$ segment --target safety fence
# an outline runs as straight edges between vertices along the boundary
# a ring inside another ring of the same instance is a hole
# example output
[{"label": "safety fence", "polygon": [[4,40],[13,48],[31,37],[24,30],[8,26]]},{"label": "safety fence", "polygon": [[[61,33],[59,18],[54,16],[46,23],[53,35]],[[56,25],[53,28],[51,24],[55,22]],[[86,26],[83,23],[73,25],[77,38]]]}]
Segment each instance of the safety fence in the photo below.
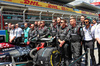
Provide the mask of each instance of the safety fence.
[{"label": "safety fence", "polygon": [[82,58],[83,56],[87,54],[87,63],[88,61],[87,66],[90,66],[90,48],[88,48],[86,52],[80,56],[77,60],[73,61],[69,66],[71,66],[76,62]]}]

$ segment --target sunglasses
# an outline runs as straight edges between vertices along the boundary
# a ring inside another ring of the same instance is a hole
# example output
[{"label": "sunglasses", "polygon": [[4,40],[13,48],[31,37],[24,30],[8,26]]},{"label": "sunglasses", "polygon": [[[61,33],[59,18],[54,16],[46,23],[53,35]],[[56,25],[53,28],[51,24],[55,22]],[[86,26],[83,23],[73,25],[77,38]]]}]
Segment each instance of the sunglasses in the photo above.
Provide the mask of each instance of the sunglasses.
[{"label": "sunglasses", "polygon": [[39,23],[42,24],[44,23]]},{"label": "sunglasses", "polygon": [[84,22],[86,23],[90,22],[88,21]]}]

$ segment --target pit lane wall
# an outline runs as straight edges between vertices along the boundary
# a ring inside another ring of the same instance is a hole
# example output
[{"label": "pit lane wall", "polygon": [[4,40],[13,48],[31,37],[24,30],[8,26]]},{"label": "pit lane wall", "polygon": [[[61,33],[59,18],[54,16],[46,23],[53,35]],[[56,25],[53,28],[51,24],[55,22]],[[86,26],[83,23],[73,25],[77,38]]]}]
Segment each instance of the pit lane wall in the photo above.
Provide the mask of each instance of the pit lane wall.
[{"label": "pit lane wall", "polygon": [[62,6],[60,6],[53,4],[46,3],[32,0],[0,0],[3,1],[15,3],[27,5],[29,5],[41,7],[54,9],[66,11],[77,13],[91,15],[98,16],[98,14],[90,12],[84,11],[78,9],[70,8]]}]

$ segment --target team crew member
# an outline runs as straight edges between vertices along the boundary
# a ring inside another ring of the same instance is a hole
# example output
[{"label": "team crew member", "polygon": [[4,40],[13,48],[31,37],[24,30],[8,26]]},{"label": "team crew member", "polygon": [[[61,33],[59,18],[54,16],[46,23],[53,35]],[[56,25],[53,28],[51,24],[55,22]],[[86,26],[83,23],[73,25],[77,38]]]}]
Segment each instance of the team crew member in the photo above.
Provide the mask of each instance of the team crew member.
[{"label": "team crew member", "polygon": [[54,38],[54,40],[52,44],[54,48],[56,45],[56,39],[57,27],[57,21],[58,20],[54,19],[53,18],[52,23],[50,27],[50,32],[51,38]]},{"label": "team crew member", "polygon": [[[86,16],[82,15],[81,16],[81,20],[80,18],[81,21],[79,25],[81,26],[82,29],[85,25],[84,23]],[[84,41],[82,36],[81,48],[81,52],[80,57],[82,54],[82,45],[84,48]],[[82,63],[82,58],[81,61]],[[83,31],[83,29],[81,30]],[[84,34],[85,33],[83,33],[83,34]]]},{"label": "team crew member", "polygon": [[61,18],[59,17],[57,17],[57,31],[60,27]]},{"label": "team crew member", "polygon": [[98,66],[100,66],[100,24],[98,24],[95,31],[95,38],[97,41],[98,53],[98,58],[99,56],[98,62]]},{"label": "team crew member", "polygon": [[28,33],[30,29],[28,26],[28,23],[25,23],[24,26],[25,26],[24,33],[24,43],[27,43],[28,39]]},{"label": "team crew member", "polygon": [[40,28],[40,25],[41,21],[38,21],[38,28]]},{"label": "team crew member", "polygon": [[16,24],[15,27],[15,35],[16,39],[15,37],[16,44],[20,44],[21,41],[22,43],[22,38],[24,34],[22,29],[20,28],[18,24]]},{"label": "team crew member", "polygon": [[[89,49],[90,47],[90,53],[92,61],[92,64],[93,66],[97,64],[96,63],[94,55],[94,43],[93,34],[90,23],[90,19],[86,18],[85,21],[85,25],[87,26],[83,27],[84,35],[84,48],[86,53],[88,47]],[[86,56],[86,62],[85,60],[87,66],[87,54]]]},{"label": "team crew member", "polygon": [[67,20],[61,19],[60,26],[60,30],[59,28],[57,35],[58,33],[57,38],[57,47],[60,52],[62,56],[63,59],[64,57],[64,60],[65,66],[68,66],[69,64],[69,59],[68,54],[67,50],[68,52],[67,47],[68,49],[67,45],[68,47],[67,40],[67,32],[68,34],[67,30],[66,21]]},{"label": "team crew member", "polygon": [[9,38],[9,42],[12,43],[14,43],[15,35],[14,23],[13,25],[12,23],[11,28]]},{"label": "team crew member", "polygon": [[38,21],[35,21],[34,26],[36,30],[38,27]]},{"label": "team crew member", "polygon": [[87,16],[81,15],[81,26],[84,27],[85,25],[84,26],[84,21],[86,17]]},{"label": "team crew member", "polygon": [[34,40],[35,40],[37,35],[37,31],[33,28],[35,28],[34,24],[31,24],[31,29],[29,31],[28,37],[28,41],[30,41],[30,45],[33,49],[35,46]]},{"label": "team crew member", "polygon": [[[71,27],[71,28],[68,34],[69,34],[70,38],[71,45],[71,49],[73,56],[74,60],[76,60],[80,57],[81,45],[81,37],[83,37],[83,32],[81,31],[81,27],[78,25],[76,25],[76,18],[74,18],[70,19],[70,21],[71,25],[70,23]],[[82,66],[80,64],[80,60],[78,60],[75,64],[75,66]]]},{"label": "team crew member", "polygon": [[40,26],[40,28],[38,28],[38,36],[39,38],[43,38],[48,37],[49,33],[50,33],[49,29],[45,26],[45,21],[41,21]]}]

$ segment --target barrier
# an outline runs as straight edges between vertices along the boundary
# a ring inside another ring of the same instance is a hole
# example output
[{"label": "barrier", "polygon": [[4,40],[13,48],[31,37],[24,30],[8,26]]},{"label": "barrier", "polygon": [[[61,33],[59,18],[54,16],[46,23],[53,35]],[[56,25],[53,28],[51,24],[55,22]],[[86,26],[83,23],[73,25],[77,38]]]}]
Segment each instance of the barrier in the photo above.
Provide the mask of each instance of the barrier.
[{"label": "barrier", "polygon": [[86,50],[88,51],[83,54],[76,60],[69,65],[70,66],[72,66],[76,61],[80,60],[83,56],[87,54],[88,57],[87,62],[88,60],[88,65],[86,66],[90,66],[90,48],[89,48]]}]

